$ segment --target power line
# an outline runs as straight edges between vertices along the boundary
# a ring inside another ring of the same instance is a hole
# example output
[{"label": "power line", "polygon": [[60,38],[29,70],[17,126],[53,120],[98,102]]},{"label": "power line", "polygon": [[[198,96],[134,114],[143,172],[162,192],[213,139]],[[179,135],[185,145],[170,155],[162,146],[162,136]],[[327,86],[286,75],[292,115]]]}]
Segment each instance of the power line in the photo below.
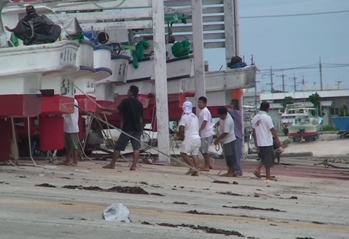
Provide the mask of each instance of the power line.
[{"label": "power line", "polygon": [[[303,70],[312,69],[316,69],[320,66],[317,64],[311,64],[313,65],[308,65],[295,67],[285,68],[273,68],[273,72],[281,71],[296,70]],[[334,68],[349,67],[349,64],[340,64],[326,63],[322,63],[322,67],[325,68]],[[271,70],[269,69],[260,69],[261,74],[262,73],[268,72]]]},{"label": "power line", "polygon": [[243,19],[247,19],[264,18],[271,18],[288,17],[304,16],[321,15],[333,14],[348,13],[349,11],[349,10],[340,10],[338,11],[334,11],[322,12],[304,13],[287,14],[273,15],[266,15],[246,16],[242,16],[239,18]]}]

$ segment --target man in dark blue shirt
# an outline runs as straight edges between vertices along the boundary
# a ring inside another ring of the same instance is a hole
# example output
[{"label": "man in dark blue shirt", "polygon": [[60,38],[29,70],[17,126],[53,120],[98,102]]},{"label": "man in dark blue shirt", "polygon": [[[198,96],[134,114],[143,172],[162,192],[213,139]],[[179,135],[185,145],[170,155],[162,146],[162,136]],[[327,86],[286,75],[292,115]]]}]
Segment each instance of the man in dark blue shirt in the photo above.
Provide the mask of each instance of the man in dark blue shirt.
[{"label": "man in dark blue shirt", "polygon": [[137,98],[139,90],[137,86],[131,85],[128,91],[128,97],[121,102],[119,106],[115,109],[101,108],[102,111],[108,111],[114,113],[120,112],[121,116],[121,126],[122,132],[118,140],[115,145],[115,149],[111,163],[103,167],[104,168],[114,169],[116,161],[120,156],[120,152],[124,151],[129,141],[131,141],[132,146],[133,150],[133,163],[130,170],[135,171],[139,157],[141,144],[140,139],[143,132],[143,106],[141,102]]}]

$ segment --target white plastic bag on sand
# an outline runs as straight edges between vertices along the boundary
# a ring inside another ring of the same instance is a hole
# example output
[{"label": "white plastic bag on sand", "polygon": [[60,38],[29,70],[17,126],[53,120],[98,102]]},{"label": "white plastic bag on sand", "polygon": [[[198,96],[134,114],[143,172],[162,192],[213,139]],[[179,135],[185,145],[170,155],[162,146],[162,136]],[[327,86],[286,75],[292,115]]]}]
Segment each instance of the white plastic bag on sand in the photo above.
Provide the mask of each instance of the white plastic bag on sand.
[{"label": "white plastic bag on sand", "polygon": [[103,212],[103,219],[105,219],[107,221],[125,222],[129,223],[130,221],[129,215],[129,211],[127,207],[120,203],[116,204],[117,203],[113,203],[112,205],[106,208]]}]

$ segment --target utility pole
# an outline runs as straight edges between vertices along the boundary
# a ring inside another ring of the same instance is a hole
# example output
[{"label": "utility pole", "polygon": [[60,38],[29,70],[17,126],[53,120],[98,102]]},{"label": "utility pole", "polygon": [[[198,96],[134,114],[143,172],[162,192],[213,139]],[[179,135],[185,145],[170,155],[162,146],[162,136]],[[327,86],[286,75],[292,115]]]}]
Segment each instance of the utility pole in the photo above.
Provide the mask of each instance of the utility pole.
[{"label": "utility pole", "polygon": [[282,91],[285,92],[285,76],[286,76],[283,72],[281,75],[277,75],[278,77],[282,77]]},{"label": "utility pole", "polygon": [[272,67],[270,67],[270,76],[271,84],[270,82],[271,88],[271,92],[272,94],[274,90],[273,87],[273,78]]},{"label": "utility pole", "polygon": [[322,68],[321,57],[319,57],[319,65],[320,79],[320,89],[322,92],[323,88],[323,79]]},{"label": "utility pole", "polygon": [[304,74],[302,77],[302,81],[303,89],[305,84]]},{"label": "utility pole", "polygon": [[342,81],[336,81],[337,85],[337,88],[339,91]]},{"label": "utility pole", "polygon": [[297,76],[296,78],[295,73],[293,78],[294,82],[294,92],[298,91],[297,90],[296,88],[297,82],[296,84]]},{"label": "utility pole", "polygon": [[305,89],[305,85],[306,81],[305,80],[304,75],[302,75],[302,82],[301,80],[302,86],[302,90],[304,93]]}]

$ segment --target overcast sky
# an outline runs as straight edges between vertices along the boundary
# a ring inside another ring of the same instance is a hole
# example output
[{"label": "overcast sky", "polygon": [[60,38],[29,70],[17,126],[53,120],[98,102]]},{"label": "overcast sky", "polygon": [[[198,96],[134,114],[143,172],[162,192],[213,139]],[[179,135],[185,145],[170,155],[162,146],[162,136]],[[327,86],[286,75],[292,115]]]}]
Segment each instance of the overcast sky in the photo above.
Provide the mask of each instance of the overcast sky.
[{"label": "overcast sky", "polygon": [[[274,90],[282,90],[281,74],[285,74],[286,90],[294,90],[293,81],[294,73],[297,78],[297,90],[303,86],[301,82],[304,75],[305,84],[320,86],[319,69],[316,65],[321,55],[323,66],[323,86],[330,84],[334,85],[343,80],[341,87],[349,88],[349,0],[239,0],[240,16],[240,31],[241,53],[245,58],[248,64],[252,54],[257,66],[262,71],[258,76],[258,89],[270,90],[270,75],[266,75],[264,70],[269,69],[272,65],[273,69],[281,69],[306,66],[317,67],[313,69],[289,70],[274,72]],[[216,56],[210,62],[210,70],[218,70],[224,63],[224,49],[205,50],[206,59],[212,59],[212,53]],[[348,12],[314,15],[308,15],[287,17],[245,18],[252,16],[261,16],[316,13],[346,11]],[[347,64],[347,67],[338,67],[334,68],[328,64]]]}]

